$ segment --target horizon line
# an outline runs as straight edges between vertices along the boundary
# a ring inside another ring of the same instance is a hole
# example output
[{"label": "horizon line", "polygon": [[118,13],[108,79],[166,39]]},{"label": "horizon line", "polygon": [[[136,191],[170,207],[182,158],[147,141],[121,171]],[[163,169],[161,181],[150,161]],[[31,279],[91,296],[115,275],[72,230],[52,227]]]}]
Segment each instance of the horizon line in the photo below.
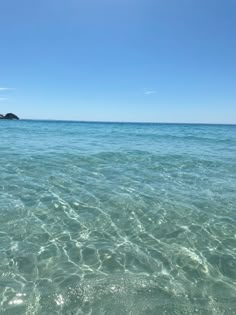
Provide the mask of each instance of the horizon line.
[{"label": "horizon line", "polygon": [[108,123],[127,124],[184,124],[203,125],[230,125],[235,126],[236,124],[236,123],[228,123],[218,122],[220,123],[214,122],[216,123],[208,122],[170,122],[166,121],[162,122],[154,121],[119,121],[93,120],[82,120],[66,119],[62,119],[38,118],[23,118],[19,120],[28,121],[45,121],[51,122],[49,121],[56,122],[70,122],[89,123]]}]

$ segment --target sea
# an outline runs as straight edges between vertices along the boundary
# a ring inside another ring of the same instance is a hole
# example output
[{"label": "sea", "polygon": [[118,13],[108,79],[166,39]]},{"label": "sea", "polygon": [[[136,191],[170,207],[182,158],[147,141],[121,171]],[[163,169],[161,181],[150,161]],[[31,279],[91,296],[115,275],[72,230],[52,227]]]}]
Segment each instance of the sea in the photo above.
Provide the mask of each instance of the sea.
[{"label": "sea", "polygon": [[236,314],[236,125],[168,124],[79,122],[53,121],[11,121],[1,120],[0,125],[0,315],[11,315],[157,315],[188,315],[195,314],[210,315]]}]

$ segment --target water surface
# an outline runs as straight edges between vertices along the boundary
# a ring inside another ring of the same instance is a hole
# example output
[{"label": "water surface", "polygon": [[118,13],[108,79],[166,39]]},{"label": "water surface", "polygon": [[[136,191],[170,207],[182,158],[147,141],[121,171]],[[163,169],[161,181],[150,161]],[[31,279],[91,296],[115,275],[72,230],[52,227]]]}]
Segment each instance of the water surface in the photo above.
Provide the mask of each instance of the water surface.
[{"label": "water surface", "polygon": [[236,126],[218,125],[130,124],[30,121],[0,121],[0,306],[2,314],[62,315],[89,314],[95,315],[158,314],[236,314]]}]

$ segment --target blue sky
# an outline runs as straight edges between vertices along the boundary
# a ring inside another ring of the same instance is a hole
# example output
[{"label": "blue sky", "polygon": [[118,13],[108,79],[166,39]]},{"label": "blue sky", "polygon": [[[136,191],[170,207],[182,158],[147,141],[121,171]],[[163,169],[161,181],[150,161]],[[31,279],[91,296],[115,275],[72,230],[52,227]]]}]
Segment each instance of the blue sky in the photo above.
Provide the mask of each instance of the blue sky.
[{"label": "blue sky", "polygon": [[99,0],[42,0],[38,1],[26,0],[0,0],[0,113],[13,112],[23,118],[124,121],[171,122],[236,123],[236,0],[230,0]]}]

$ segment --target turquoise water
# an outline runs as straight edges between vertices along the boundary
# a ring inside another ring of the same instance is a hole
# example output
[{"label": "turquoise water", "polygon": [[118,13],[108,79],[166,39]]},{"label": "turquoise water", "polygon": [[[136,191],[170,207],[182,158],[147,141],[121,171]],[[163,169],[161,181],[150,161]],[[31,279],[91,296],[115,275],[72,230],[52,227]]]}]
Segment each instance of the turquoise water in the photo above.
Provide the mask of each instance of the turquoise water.
[{"label": "turquoise water", "polygon": [[124,315],[155,314],[236,314],[236,126],[216,125],[130,124],[29,121],[0,121],[0,132],[0,314],[43,314],[47,315],[60,314],[67,315],[90,314]]}]

